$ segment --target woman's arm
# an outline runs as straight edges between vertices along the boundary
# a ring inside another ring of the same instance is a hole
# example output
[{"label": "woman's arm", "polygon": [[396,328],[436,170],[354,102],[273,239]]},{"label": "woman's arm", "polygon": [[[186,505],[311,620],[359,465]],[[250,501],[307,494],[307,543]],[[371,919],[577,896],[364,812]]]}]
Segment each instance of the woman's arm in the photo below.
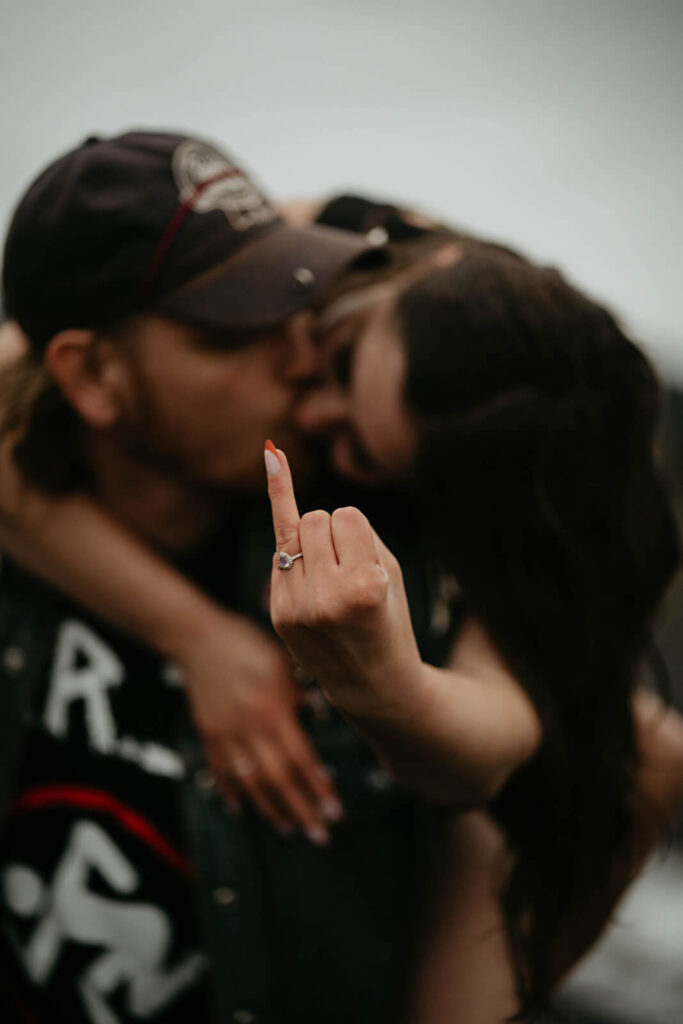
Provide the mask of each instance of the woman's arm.
[{"label": "woman's arm", "polygon": [[395,776],[430,799],[456,805],[461,808],[474,807],[487,803],[498,793],[515,770],[533,756],[541,741],[541,723],[535,708],[528,695],[500,659],[482,625],[471,618],[462,626],[446,667],[441,669],[422,663],[412,683],[408,684],[402,706],[396,699],[379,710],[369,706],[365,713],[351,715],[357,726],[377,748]]},{"label": "woman's arm", "polygon": [[374,746],[398,780],[432,800],[463,806],[479,805],[491,799],[517,767],[533,755],[541,740],[541,724],[531,700],[497,655],[483,628],[472,621],[464,628],[445,670],[423,664],[416,645],[399,564],[373,532],[366,518],[356,509],[337,509],[331,516],[319,510],[299,518],[286,457],[281,451],[268,453],[281,467],[268,477],[278,551],[303,552],[303,557],[286,572],[274,567],[271,588],[271,612],[274,624],[297,661],[319,682],[329,697]]}]

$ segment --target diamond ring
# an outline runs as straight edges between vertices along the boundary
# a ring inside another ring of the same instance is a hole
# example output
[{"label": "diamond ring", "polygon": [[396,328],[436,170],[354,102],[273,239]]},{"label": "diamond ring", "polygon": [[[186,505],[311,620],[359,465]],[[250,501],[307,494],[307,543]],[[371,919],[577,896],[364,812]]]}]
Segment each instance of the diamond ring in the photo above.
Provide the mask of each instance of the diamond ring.
[{"label": "diamond ring", "polygon": [[294,555],[290,555],[287,553],[282,551],[277,553],[277,567],[282,570],[289,570],[295,560],[303,557],[303,552],[300,552]]}]

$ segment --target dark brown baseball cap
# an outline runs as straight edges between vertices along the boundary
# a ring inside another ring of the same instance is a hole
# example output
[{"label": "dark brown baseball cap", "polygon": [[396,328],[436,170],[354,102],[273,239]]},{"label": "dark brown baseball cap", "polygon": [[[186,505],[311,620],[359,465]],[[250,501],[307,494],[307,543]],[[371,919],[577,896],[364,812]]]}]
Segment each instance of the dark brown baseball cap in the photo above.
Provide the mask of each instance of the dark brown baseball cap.
[{"label": "dark brown baseball cap", "polygon": [[230,157],[206,142],[176,134],[136,131],[108,139],[92,137],[51,164],[28,189],[14,213],[6,240],[3,264],[3,296],[6,315],[18,321],[35,347],[40,348],[60,329],[79,327],[94,328],[140,310],[156,311],[181,320],[239,330],[256,330],[274,325],[314,302],[322,290],[347,268],[358,261],[385,258],[363,236],[327,227],[294,228],[286,223],[246,172]]}]

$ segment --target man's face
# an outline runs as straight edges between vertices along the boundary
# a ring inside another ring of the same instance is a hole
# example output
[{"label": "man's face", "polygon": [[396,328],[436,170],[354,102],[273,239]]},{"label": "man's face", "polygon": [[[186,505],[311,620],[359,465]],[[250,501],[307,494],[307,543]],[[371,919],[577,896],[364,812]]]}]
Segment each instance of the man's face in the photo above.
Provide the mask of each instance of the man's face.
[{"label": "man's face", "polygon": [[416,425],[404,399],[406,364],[404,346],[392,317],[395,289],[390,285],[372,288],[341,300],[324,315],[318,328],[318,341],[325,369],[322,382],[302,395],[294,414],[296,424],[306,435],[327,438],[331,465],[341,475],[366,484],[378,484],[405,479],[409,475],[416,448]]},{"label": "man's face", "polygon": [[298,314],[282,327],[268,332],[240,336],[223,331],[198,329],[158,316],[140,316],[131,322],[120,345],[124,384],[120,416],[112,432],[127,454],[191,484],[234,490],[250,490],[263,488],[263,445],[268,436],[287,452],[298,472],[306,467],[306,451],[298,433],[292,427],[292,409],[319,361],[310,336],[309,314]]}]

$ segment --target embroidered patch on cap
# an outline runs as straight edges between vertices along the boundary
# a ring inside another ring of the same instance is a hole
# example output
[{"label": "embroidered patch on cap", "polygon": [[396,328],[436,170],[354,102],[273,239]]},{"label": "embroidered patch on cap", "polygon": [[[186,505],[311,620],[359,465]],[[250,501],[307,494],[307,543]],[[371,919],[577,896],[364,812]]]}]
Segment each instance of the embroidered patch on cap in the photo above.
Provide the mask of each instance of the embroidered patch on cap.
[{"label": "embroidered patch on cap", "polygon": [[239,168],[230,163],[223,154],[204,143],[194,140],[185,140],[177,148],[173,156],[173,175],[179,190],[180,203],[186,203],[198,214],[222,209],[233,229],[243,231],[255,226],[268,223],[276,218],[276,211]]}]

